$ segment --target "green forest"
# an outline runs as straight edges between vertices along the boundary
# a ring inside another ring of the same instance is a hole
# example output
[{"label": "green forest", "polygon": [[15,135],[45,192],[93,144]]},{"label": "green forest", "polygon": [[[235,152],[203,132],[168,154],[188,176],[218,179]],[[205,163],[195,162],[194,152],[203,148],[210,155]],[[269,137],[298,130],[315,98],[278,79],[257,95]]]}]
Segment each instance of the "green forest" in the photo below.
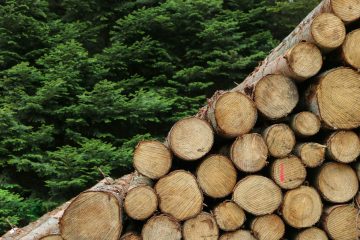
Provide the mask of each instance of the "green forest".
[{"label": "green forest", "polygon": [[23,226],[97,182],[105,175],[118,177],[132,170],[132,150],[139,140],[151,138],[162,139],[174,122],[180,118],[194,114],[217,89],[227,89],[242,81],[273,48],[315,7],[320,0],[115,0],[1,0],[0,5],[0,215],[0,235],[11,228]]}]

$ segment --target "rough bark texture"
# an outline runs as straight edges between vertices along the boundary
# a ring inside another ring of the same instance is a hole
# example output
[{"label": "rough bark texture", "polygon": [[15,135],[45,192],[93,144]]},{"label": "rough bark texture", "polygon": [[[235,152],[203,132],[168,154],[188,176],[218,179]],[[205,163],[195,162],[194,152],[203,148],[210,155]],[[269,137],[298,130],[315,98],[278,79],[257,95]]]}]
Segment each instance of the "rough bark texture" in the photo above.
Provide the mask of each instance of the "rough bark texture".
[{"label": "rough bark texture", "polygon": [[[2,236],[4,240],[13,240],[17,239],[22,240],[36,240],[49,235],[54,234],[60,234],[59,223],[60,218],[63,216],[65,210],[70,204],[74,199],[72,199],[54,210],[46,214],[33,223],[31,223],[25,227],[20,229],[13,229],[8,232]],[[125,190],[127,189],[134,176],[130,174],[114,181],[110,178],[106,178],[101,181],[93,187],[91,189],[97,188],[106,184],[117,182],[118,183],[122,183]]]}]

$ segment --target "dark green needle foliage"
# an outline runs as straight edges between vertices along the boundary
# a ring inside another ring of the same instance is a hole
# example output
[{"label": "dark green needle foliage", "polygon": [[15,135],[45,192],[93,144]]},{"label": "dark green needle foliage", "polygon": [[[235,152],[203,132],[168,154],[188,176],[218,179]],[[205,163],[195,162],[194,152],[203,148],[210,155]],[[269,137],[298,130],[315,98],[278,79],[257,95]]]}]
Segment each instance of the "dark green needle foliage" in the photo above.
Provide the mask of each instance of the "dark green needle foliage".
[{"label": "dark green needle foliage", "polygon": [[0,234],[14,226],[22,226],[102,179],[103,174],[118,177],[131,171],[132,150],[139,140],[150,138],[162,138],[173,123],[180,118],[194,114],[217,89],[227,89],[242,81],[268,53],[319,1],[315,0],[274,1],[264,0],[155,0],[1,0],[0,5]]}]

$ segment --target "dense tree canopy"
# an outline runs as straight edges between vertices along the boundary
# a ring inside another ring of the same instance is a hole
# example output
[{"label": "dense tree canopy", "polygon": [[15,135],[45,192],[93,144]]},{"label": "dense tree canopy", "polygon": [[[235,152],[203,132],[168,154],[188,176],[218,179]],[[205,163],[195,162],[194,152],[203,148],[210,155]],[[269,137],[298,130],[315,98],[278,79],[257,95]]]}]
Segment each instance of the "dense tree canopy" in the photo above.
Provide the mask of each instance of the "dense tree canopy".
[{"label": "dense tree canopy", "polygon": [[274,1],[264,0],[206,0],[128,0],[124,1],[108,0],[5,0],[0,3],[0,177],[0,234],[12,226],[23,225],[83,190],[102,178],[102,174],[119,176],[131,170],[132,147],[142,138],[161,138],[177,119],[194,113],[216,89],[226,89],[241,81],[267,54],[319,1],[315,0]]}]

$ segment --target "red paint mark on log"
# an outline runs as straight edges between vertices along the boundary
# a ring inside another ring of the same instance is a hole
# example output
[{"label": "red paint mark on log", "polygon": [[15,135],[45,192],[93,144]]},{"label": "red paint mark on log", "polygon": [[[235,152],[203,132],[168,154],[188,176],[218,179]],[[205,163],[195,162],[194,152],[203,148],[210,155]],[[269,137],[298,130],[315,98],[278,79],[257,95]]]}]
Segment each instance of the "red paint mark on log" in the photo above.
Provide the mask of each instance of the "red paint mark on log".
[{"label": "red paint mark on log", "polygon": [[280,167],[280,177],[279,175],[280,179],[280,181],[282,184],[285,180],[285,178],[284,165],[282,162],[279,167]]}]

